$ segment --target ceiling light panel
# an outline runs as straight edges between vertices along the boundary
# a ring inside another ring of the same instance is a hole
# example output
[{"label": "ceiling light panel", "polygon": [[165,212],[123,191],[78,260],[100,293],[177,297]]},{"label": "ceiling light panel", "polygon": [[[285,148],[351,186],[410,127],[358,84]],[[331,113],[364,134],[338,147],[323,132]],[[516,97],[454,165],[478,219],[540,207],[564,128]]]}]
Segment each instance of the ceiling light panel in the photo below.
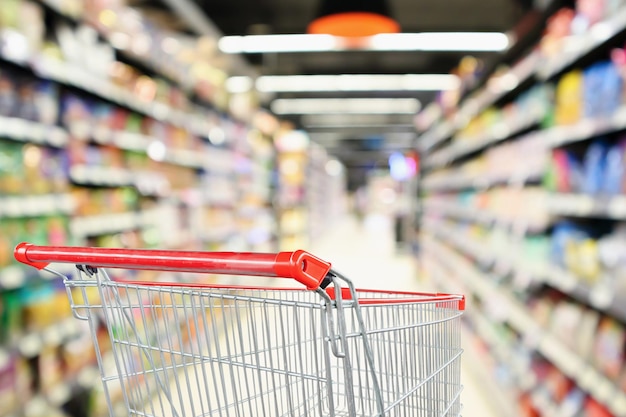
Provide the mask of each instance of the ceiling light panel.
[{"label": "ceiling light panel", "polygon": [[291,34],[289,35],[260,35],[238,36],[226,36],[221,38],[218,43],[219,49],[225,53],[262,53],[271,52],[275,53],[298,52],[310,52],[331,51],[336,50],[339,46],[337,38],[331,35],[315,34]]},{"label": "ceiling light panel", "polygon": [[504,51],[509,47],[510,41],[508,36],[504,33],[492,32],[434,32],[432,33],[413,33],[383,34],[372,36],[370,39],[369,49],[379,51],[476,51],[493,52]]},{"label": "ceiling light panel", "polygon": [[273,101],[271,105],[272,111],[276,114],[415,114],[420,108],[420,102],[416,99],[389,99],[373,98],[371,99],[278,99]]},{"label": "ceiling light panel", "polygon": [[343,74],[341,75],[301,75],[279,76],[261,76],[256,81],[257,90],[263,92],[305,92],[368,91],[436,91],[449,90],[458,88],[460,82],[457,76],[449,74]]},{"label": "ceiling light panel", "polygon": [[302,124],[307,127],[326,127],[344,125],[364,126],[364,127],[376,125],[402,125],[411,124],[413,119],[413,115],[386,115],[382,114],[378,115],[362,115],[356,114],[352,115],[338,114],[315,114],[303,116],[301,120]]},{"label": "ceiling light panel", "polygon": [[345,38],[321,34],[256,35],[242,36],[226,36],[219,39],[218,47],[222,52],[231,54],[240,53],[286,53],[309,52],[326,52],[351,50],[372,51],[486,51],[497,52],[504,51],[510,46],[511,42],[507,34],[499,32],[423,32],[421,33],[388,33],[359,38]]}]

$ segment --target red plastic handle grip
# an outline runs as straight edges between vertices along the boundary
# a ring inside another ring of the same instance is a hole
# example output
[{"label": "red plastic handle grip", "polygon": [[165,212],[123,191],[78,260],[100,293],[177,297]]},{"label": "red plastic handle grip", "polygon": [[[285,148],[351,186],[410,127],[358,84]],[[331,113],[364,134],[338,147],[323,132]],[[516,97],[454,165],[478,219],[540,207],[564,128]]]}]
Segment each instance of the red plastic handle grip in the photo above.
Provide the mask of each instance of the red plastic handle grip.
[{"label": "red plastic handle grip", "polygon": [[39,246],[27,243],[21,243],[14,249],[14,256],[18,261],[42,270],[51,262],[81,264],[99,267],[146,270],[173,271],[241,275],[292,278],[304,285],[311,290],[317,289],[330,269],[331,264],[318,258],[311,254],[302,250],[274,254],[262,253],[179,251],[102,248],[74,247]]}]

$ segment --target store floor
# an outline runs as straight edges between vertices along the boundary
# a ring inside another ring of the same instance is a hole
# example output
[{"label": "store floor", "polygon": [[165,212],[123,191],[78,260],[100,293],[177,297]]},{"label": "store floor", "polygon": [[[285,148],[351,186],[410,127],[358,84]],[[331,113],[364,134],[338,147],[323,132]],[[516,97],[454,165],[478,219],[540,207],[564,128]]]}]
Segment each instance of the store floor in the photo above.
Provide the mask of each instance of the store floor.
[{"label": "store floor", "polygon": [[[329,228],[328,233],[314,241],[310,248],[310,252],[332,263],[334,268],[354,281],[356,287],[401,290],[431,291],[433,288],[425,288],[419,282],[414,254],[398,252],[395,247],[392,224],[388,218],[380,216],[370,216],[360,223],[352,217],[348,217]],[[481,366],[471,361],[469,355],[464,355],[462,378],[464,389],[462,395],[463,417],[503,417],[495,412],[495,406],[488,401],[488,394],[484,389],[472,366]]]}]

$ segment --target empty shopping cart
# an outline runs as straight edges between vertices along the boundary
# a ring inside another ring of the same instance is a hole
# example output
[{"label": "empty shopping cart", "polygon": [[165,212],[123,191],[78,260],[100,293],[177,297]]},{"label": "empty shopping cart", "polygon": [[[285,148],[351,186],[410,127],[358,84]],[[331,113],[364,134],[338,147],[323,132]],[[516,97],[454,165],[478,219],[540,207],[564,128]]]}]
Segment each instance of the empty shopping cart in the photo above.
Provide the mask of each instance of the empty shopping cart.
[{"label": "empty shopping cart", "polygon": [[[355,289],[351,281],[332,269],[330,264],[302,250],[275,254],[144,250],[37,246],[24,243],[14,249],[17,260],[60,276],[64,281],[75,318],[89,322],[102,380],[103,393],[111,415],[195,417],[202,416],[238,417],[321,416],[460,416],[460,364],[461,358],[460,319],[466,300],[460,295]],[[261,285],[252,286],[215,284],[215,275],[256,276]],[[50,263],[76,263],[77,273],[69,277],[55,272]],[[278,277],[291,278],[303,285],[298,288],[277,287]],[[201,281],[175,281],[178,273],[196,273]],[[119,269],[132,271],[123,278],[116,276]],[[162,271],[147,276],[141,271]]]}]

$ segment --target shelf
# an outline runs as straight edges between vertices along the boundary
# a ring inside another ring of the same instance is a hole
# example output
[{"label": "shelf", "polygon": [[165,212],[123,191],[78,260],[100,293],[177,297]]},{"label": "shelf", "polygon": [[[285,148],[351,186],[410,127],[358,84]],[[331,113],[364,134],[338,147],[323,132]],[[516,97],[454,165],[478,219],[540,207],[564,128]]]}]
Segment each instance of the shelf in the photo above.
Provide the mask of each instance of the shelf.
[{"label": "shelf", "polygon": [[201,151],[187,150],[167,150],[164,161],[173,164],[190,168],[200,169],[206,167],[205,158],[206,160],[204,153]]},{"label": "shelf", "polygon": [[509,219],[498,218],[498,216],[483,209],[478,208],[464,207],[454,203],[438,202],[433,202],[425,201],[423,204],[426,214],[434,216],[441,216],[449,218],[463,220],[487,226],[492,226],[496,225],[508,227],[512,227],[517,225],[524,226],[526,230],[534,232],[544,230],[548,224],[523,218]]},{"label": "shelf", "polygon": [[122,131],[115,132],[107,129],[102,129],[98,134],[92,130],[91,136],[105,138],[104,140],[100,139],[99,143],[106,144],[111,144],[123,150],[134,151],[145,153],[147,153],[150,144],[155,140],[147,136],[141,134]]},{"label": "shelf", "polygon": [[468,98],[464,102],[459,112],[459,118],[467,120],[476,116],[505,97],[516,92],[520,87],[524,85],[535,76],[536,70],[541,61],[542,57],[538,51],[534,51],[523,58],[512,67],[505,73],[491,79],[487,81],[487,85],[479,92]]},{"label": "shelf", "polygon": [[27,217],[33,217],[62,214],[67,215],[73,213],[75,206],[75,202],[70,194],[46,194],[44,195],[37,195],[15,196],[0,197],[0,218]]},{"label": "shelf", "polygon": [[433,202],[425,201],[423,205],[426,213],[436,216],[442,216],[456,219],[465,220],[486,225],[490,225],[497,222],[501,222],[494,214],[484,210],[480,210],[469,207],[464,207],[454,203],[438,202]]},{"label": "shelf", "polygon": [[555,148],[591,139],[599,136],[614,133],[626,129],[626,106],[621,106],[612,116],[608,117],[591,118],[582,120],[574,124],[566,126],[557,126],[538,132],[549,146]]},{"label": "shelf", "polygon": [[[105,128],[91,131],[91,136],[96,143],[103,145],[111,145],[123,150],[139,152],[146,154],[150,153],[150,148],[154,143],[163,143],[147,135],[122,131],[113,131]],[[165,145],[161,145],[164,150],[163,162],[186,167],[195,168],[203,168],[207,165],[204,150],[171,149],[167,149]]]},{"label": "shelf", "polygon": [[129,169],[118,168],[80,165],[71,166],[70,173],[70,180],[76,184],[111,187],[117,187],[130,186],[134,185],[134,174]]},{"label": "shelf", "polygon": [[70,231],[73,236],[78,237],[96,236],[101,235],[117,233],[141,228],[144,224],[139,213],[133,212],[128,212],[124,213],[108,214],[86,216],[81,216],[73,218],[70,223]]},{"label": "shelf", "polygon": [[[169,82],[175,84],[184,90],[188,90],[188,86],[184,83],[184,75],[178,73],[174,75],[167,69],[163,65],[164,61],[155,60],[141,56],[128,49],[124,50],[114,47],[117,53],[123,57],[122,60],[130,62],[132,66],[141,66],[140,70],[146,68],[151,72],[160,77],[166,78]],[[106,42],[111,43],[110,39],[111,35],[97,26],[77,15],[69,14],[60,7],[57,0],[36,0],[41,4],[53,11],[54,13],[70,22],[74,25],[81,24],[86,25],[97,31],[101,38]]]},{"label": "shelf", "polygon": [[[529,134],[546,143],[548,147],[554,148],[592,139],[599,136],[616,132],[626,129],[626,105],[617,111],[611,117],[586,119],[570,126],[558,126],[537,131]],[[477,151],[497,142],[507,137],[506,131],[502,131],[498,135],[486,136],[483,140],[466,143],[454,144],[432,155],[429,162],[425,164],[425,168],[435,168],[444,166],[456,159]],[[474,188],[478,180],[465,175],[452,175],[450,180],[452,189],[465,188]],[[522,131],[536,123],[529,120],[524,128],[520,126],[517,132]],[[502,179],[494,179],[486,178],[485,183],[502,182]],[[444,181],[442,187],[447,188]],[[493,127],[498,131],[499,127]],[[426,178],[425,183],[429,183]]]},{"label": "shelf", "polygon": [[[121,132],[103,132],[102,136],[109,139],[100,143],[109,143],[121,149],[144,153],[148,153],[151,145],[159,141],[149,136],[140,134],[120,131]],[[166,147],[163,162],[186,167],[195,168],[204,168],[206,165],[204,152],[200,150],[168,149]]]},{"label": "shelf", "polygon": [[[572,125],[553,127],[531,133],[540,138],[550,147],[554,148],[592,139],[596,137],[617,132],[626,129],[626,105],[615,112],[612,116],[586,119]],[[453,144],[446,148],[433,154],[425,165],[426,168],[435,168],[443,166],[459,158],[477,151],[530,127],[538,122],[534,116],[527,121],[507,130],[504,124],[494,126],[491,133],[482,139]]]},{"label": "shelf", "polygon": [[205,118],[198,114],[188,113],[175,109],[166,104],[152,101],[143,101],[137,98],[132,92],[114,84],[110,81],[97,76],[80,67],[60,60],[39,55],[32,58],[32,69],[38,76],[72,87],[82,90],[157,120],[167,122],[180,127],[192,130],[196,134],[206,137],[208,130],[204,122]]},{"label": "shelf", "polygon": [[626,29],[626,9],[622,9],[611,18],[594,26],[587,35],[572,38],[568,44],[567,51],[559,54],[543,65],[539,64],[542,58],[539,54],[534,53],[530,54],[503,76],[512,80],[511,87],[495,93],[491,92],[487,85],[473,100],[469,98],[459,111],[454,121],[447,120],[439,123],[420,137],[420,150],[425,153],[451,136],[465,125],[470,118],[475,116],[514,90],[520,85],[533,77],[546,81],[563,72],[604,44],[614,38]]},{"label": "shelf", "polygon": [[146,210],[138,212],[128,212],[74,217],[70,223],[70,231],[73,236],[78,237],[96,236],[121,232],[138,229],[158,224],[163,218],[160,209],[156,209]]},{"label": "shelf", "polygon": [[551,59],[542,67],[538,71],[537,76],[544,80],[548,80],[561,73],[571,67],[608,41],[610,41],[626,29],[626,9],[622,8],[612,17],[596,24],[584,35],[574,37],[573,35],[567,40],[566,51]]},{"label": "shelf", "polygon": [[[487,344],[492,354],[490,358],[494,358],[509,369],[515,378],[518,388],[524,391],[529,391],[533,389],[536,383],[536,379],[534,375],[528,368],[527,364],[516,356],[510,344],[504,342],[500,336],[494,331],[494,327],[484,315],[470,306],[464,314],[464,318],[468,320],[479,335],[481,340]],[[459,275],[454,271],[453,265],[441,258],[441,249],[432,245],[436,246],[430,238],[425,238],[423,247],[429,258],[434,263],[429,263],[427,267],[434,276],[443,278],[436,279],[436,283],[441,291],[448,293],[453,293],[461,291],[465,291],[466,285],[459,279]],[[493,375],[484,375],[483,380],[493,379]],[[503,410],[510,412],[510,406],[506,406]],[[500,413],[504,415],[508,413]]]},{"label": "shelf", "polygon": [[441,216],[456,219],[469,221],[485,225],[490,225],[498,221],[494,215],[483,210],[468,208],[470,207],[463,207],[457,204],[438,202],[429,202],[427,201],[423,203],[425,214],[432,216]]},{"label": "shelf", "polygon": [[420,150],[424,153],[428,152],[431,149],[452,136],[459,128],[451,120],[447,120],[438,124],[419,137]]},{"label": "shelf", "polygon": [[[425,153],[450,137],[465,126],[469,120],[476,116],[505,97],[512,94],[536,75],[537,68],[542,58],[540,54],[536,52],[532,52],[515,65],[506,73],[499,77],[501,84],[494,87],[486,86],[478,93],[466,100],[456,115],[454,121],[449,120],[441,122],[420,137],[419,145],[419,149]],[[542,119],[538,119],[535,123],[539,122]],[[497,84],[498,82],[492,79]]]},{"label": "shelf", "polygon": [[[608,283],[608,279],[601,279],[598,285],[592,286],[583,282],[579,278],[557,266],[552,264],[537,265],[531,268],[521,260],[516,260],[512,257],[508,259],[504,259],[483,247],[481,243],[458,234],[453,230],[444,226],[430,227],[425,228],[453,245],[462,252],[478,261],[484,266],[493,266],[498,265],[508,272],[514,271],[525,275],[531,278],[532,282],[548,284],[584,304],[611,315],[626,324],[626,297],[616,295]],[[506,253],[516,253],[513,249]]]},{"label": "shelf", "polygon": [[481,339],[489,345],[491,350],[502,364],[507,366],[516,380],[517,386],[521,391],[530,391],[534,389],[537,383],[537,378],[529,368],[527,363],[515,357],[516,355],[511,345],[505,345],[498,334],[494,333],[493,326],[485,316],[475,311],[471,319]]},{"label": "shelf", "polygon": [[541,277],[544,282],[560,290],[575,299],[598,310],[603,311],[619,320],[623,323],[626,323],[626,295],[620,296],[614,292],[608,278],[601,278],[596,285],[586,284],[573,274],[555,265],[546,265],[541,273]]},{"label": "shelf", "polygon": [[57,126],[47,125],[22,119],[9,117],[0,116],[0,138],[6,138],[14,140],[56,147],[63,147],[68,143],[69,137],[68,133],[63,129]]},{"label": "shelf", "polygon": [[550,194],[547,198],[547,208],[550,214],[563,216],[604,218],[618,220],[626,220],[626,195],[607,196],[597,195],[575,194]]},{"label": "shelf", "polygon": [[447,147],[434,153],[428,157],[428,161],[424,164],[424,168],[429,169],[437,168],[448,164],[456,160],[489,147],[491,145],[512,137],[540,123],[544,116],[543,112],[537,112],[534,114],[530,114],[525,118],[512,123],[507,121],[503,121],[493,126],[486,132],[479,136],[471,138],[460,138]]},{"label": "shelf", "polygon": [[[485,398],[489,397],[490,399],[488,406],[491,412],[489,415],[508,416],[511,412],[511,405],[515,400],[515,394],[502,385],[496,375],[484,365],[485,360],[484,356],[476,347],[471,344],[464,343],[465,347],[463,353],[464,366],[473,376],[474,381],[481,382],[475,389],[480,396]],[[463,328],[461,335],[462,340],[466,340],[468,336],[469,331]]]},{"label": "shelf", "polygon": [[493,265],[496,260],[496,256],[490,251],[484,249],[481,245],[474,241],[466,238],[460,237],[450,228],[439,226],[435,227],[430,225],[425,225],[423,228],[424,231],[428,231],[436,236],[441,238],[453,245],[460,251],[472,257],[476,260],[480,262],[481,265],[486,266]]},{"label": "shelf", "polygon": [[537,351],[550,361],[566,375],[574,380],[580,388],[586,391],[606,406],[616,415],[626,415],[626,394],[614,383],[566,346],[559,340],[535,322],[521,303],[514,299],[512,295],[484,277],[471,263],[450,249],[437,242],[433,242],[440,254],[440,259],[447,264],[455,271],[455,275],[460,276],[479,299],[492,301],[496,300],[503,307],[500,311],[504,318],[524,339],[535,341]]},{"label": "shelf", "polygon": [[539,181],[543,177],[545,169],[542,167],[536,167],[533,169],[526,167],[524,169],[515,172],[500,174],[470,174],[461,172],[451,173],[444,176],[436,177],[425,177],[422,184],[422,188],[427,191],[452,191],[468,189],[484,189],[496,186],[509,184],[514,185],[522,185],[533,182]]}]

